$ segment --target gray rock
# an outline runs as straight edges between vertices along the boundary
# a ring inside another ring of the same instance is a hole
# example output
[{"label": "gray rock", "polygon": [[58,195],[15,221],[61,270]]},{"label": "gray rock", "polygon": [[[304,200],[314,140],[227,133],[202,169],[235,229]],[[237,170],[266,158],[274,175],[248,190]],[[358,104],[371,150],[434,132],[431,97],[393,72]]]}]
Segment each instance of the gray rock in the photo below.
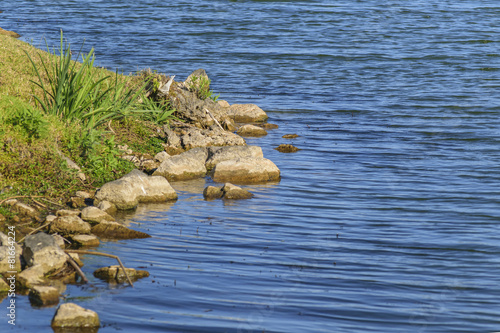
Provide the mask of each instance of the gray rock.
[{"label": "gray rock", "polygon": [[219,163],[223,161],[231,160],[235,160],[239,158],[245,158],[249,157],[262,158],[263,154],[261,147],[255,146],[229,146],[227,147],[211,147],[208,149],[209,157],[206,162],[206,166],[207,170],[211,170]]},{"label": "gray rock", "polygon": [[62,209],[64,210],[60,210],[56,211],[56,215],[57,217],[66,216],[78,216],[80,215],[80,211],[78,210],[70,210]]},{"label": "gray rock", "polygon": [[257,137],[264,136],[268,134],[266,130],[261,127],[255,126],[253,125],[247,124],[242,126],[238,129],[237,134],[241,136],[252,137]]},{"label": "gray rock", "polygon": [[109,239],[128,239],[143,238],[147,238],[151,237],[151,236],[143,232],[133,230],[126,227],[116,222],[102,222],[92,228],[92,233],[102,238]]},{"label": "gray rock", "polygon": [[171,181],[175,181],[193,179],[203,177],[206,175],[207,171],[205,165],[208,155],[207,148],[195,148],[179,155],[173,156],[163,162],[153,174],[155,176],[162,176]]},{"label": "gray rock", "polygon": [[83,191],[77,191],[75,194],[75,196],[85,199],[89,199],[93,197],[92,196],[90,193]]},{"label": "gray rock", "polygon": [[246,157],[248,158],[242,158],[235,160],[222,161],[215,166],[213,174],[213,180],[217,182],[229,182],[239,184],[243,184],[262,183],[272,181],[276,181],[280,179],[280,172],[277,166],[270,160],[263,158]]},{"label": "gray rock", "polygon": [[176,148],[181,147],[181,141],[179,136],[176,132],[171,129],[169,125],[164,125],[163,130],[166,136],[167,140],[167,144],[168,146]]},{"label": "gray rock", "polygon": [[111,215],[96,207],[91,206],[84,208],[81,212],[81,219],[88,222],[95,223],[99,223],[105,221],[114,221],[114,219]]},{"label": "gray rock", "polygon": [[253,197],[254,196],[252,193],[245,189],[243,189],[230,183],[226,183],[222,189],[223,194],[224,192],[223,198],[225,199],[232,200],[249,199]]},{"label": "gray rock", "polygon": [[167,152],[163,151],[158,153],[154,156],[154,158],[155,160],[161,163],[170,158],[170,156]]},{"label": "gray rock", "polygon": [[164,177],[156,176],[148,176],[144,173],[136,169],[119,179],[105,184],[97,191],[95,198],[99,201],[108,201],[114,204],[118,209],[125,210],[135,208],[139,202],[163,202],[169,200],[177,200],[177,195],[175,191]]},{"label": "gray rock", "polygon": [[98,246],[100,243],[99,239],[96,236],[92,235],[76,235],[72,237],[71,238],[72,242],[78,246],[81,247],[85,247]]},{"label": "gray rock", "polygon": [[89,234],[91,228],[90,224],[84,221],[77,216],[73,215],[63,216],[59,217],[53,221],[50,225],[50,233],[58,233],[64,236],[68,235],[81,234]]},{"label": "gray rock", "polygon": [[29,299],[31,304],[37,306],[46,306],[55,305],[59,303],[59,292],[57,288],[49,286],[34,286],[29,293]]},{"label": "gray rock", "polygon": [[62,248],[63,250],[65,246],[65,242],[64,238],[60,235],[56,234],[52,234],[52,236],[54,239],[57,245]]},{"label": "gray rock", "polygon": [[25,240],[22,254],[27,266],[31,267],[32,266],[41,265],[44,274],[54,271],[62,267],[67,262],[67,255],[56,243],[53,237],[45,233],[38,233],[38,234],[27,236]]},{"label": "gray rock", "polygon": [[30,206],[22,203],[20,202],[16,202],[12,207],[13,210],[17,212],[21,215],[26,216],[33,218],[37,217],[39,216],[39,212],[37,210]]},{"label": "gray rock", "polygon": [[268,119],[267,115],[261,108],[256,105],[252,104],[233,104],[228,108],[227,113],[234,121],[241,123],[262,122]]},{"label": "gray rock", "polygon": [[100,202],[99,203],[97,207],[101,210],[111,215],[116,213],[117,211],[117,210],[116,206],[112,203],[108,201],[105,200]]},{"label": "gray rock", "polygon": [[222,188],[213,186],[209,186],[204,189],[203,195],[206,201],[207,200],[211,200],[218,199],[222,198],[223,194]]},{"label": "gray rock", "polygon": [[60,305],[55,314],[52,320],[51,325],[53,329],[64,328],[98,328],[100,325],[99,315],[95,312],[81,307],[73,303],[65,303]]},{"label": "gray rock", "polygon": [[[116,282],[121,283],[127,281],[127,279],[123,270],[119,265],[110,266],[97,269],[94,273],[94,276],[108,282]],[[143,270],[138,270],[131,268],[125,267],[126,272],[132,281],[135,281],[141,278],[148,277],[150,272]]]},{"label": "gray rock", "polygon": [[16,285],[21,289],[29,289],[33,287],[33,286],[46,284],[49,282],[44,277],[46,269],[40,264],[36,265],[28,268],[22,271],[21,273],[17,274],[16,281]]}]

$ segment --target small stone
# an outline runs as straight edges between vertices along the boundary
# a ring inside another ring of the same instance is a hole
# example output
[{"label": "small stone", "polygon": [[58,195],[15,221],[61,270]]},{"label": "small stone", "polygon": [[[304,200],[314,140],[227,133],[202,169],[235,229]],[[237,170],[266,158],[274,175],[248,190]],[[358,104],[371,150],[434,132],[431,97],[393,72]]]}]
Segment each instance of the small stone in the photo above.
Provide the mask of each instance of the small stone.
[{"label": "small stone", "polygon": [[70,210],[62,209],[64,210],[60,210],[56,211],[56,215],[57,217],[66,216],[78,216],[80,215],[80,211],[78,210]]},{"label": "small stone", "polygon": [[280,171],[276,165],[270,160],[263,158],[257,158],[249,157],[247,158],[242,158],[235,160],[222,161],[215,166],[213,174],[213,180],[217,182],[228,182],[240,184],[265,183],[265,182],[276,181],[280,179]]},{"label": "small stone", "polygon": [[92,195],[90,193],[83,191],[78,191],[75,193],[76,197],[79,197],[84,199],[88,199],[92,198]]},{"label": "small stone", "polygon": [[300,149],[292,145],[288,144],[281,144],[276,148],[273,149],[280,151],[278,152],[287,153],[291,153],[299,151]]},{"label": "small stone", "polygon": [[46,215],[45,222],[46,223],[51,223],[58,218],[56,217],[58,216],[52,215],[48,215],[47,217]]},{"label": "small stone", "polygon": [[99,239],[96,236],[92,235],[76,235],[71,237],[73,243],[80,247],[85,247],[98,246],[100,243]]},{"label": "small stone", "polygon": [[73,208],[79,208],[86,207],[85,199],[84,198],[76,197],[71,197],[68,203],[69,206]]},{"label": "small stone", "polygon": [[230,107],[230,104],[225,100],[217,100],[217,103],[222,107]]},{"label": "small stone", "polygon": [[289,139],[293,139],[299,137],[299,135],[295,134],[285,134],[287,135],[283,135],[282,138]]},{"label": "small stone", "polygon": [[170,156],[167,152],[163,151],[155,155],[154,158],[155,160],[161,163],[170,158]]},{"label": "small stone", "polygon": [[267,135],[267,131],[264,129],[260,127],[252,125],[247,124],[240,127],[236,133],[241,136],[254,137],[258,137]]},{"label": "small stone", "polygon": [[86,234],[90,234],[91,227],[89,223],[85,222],[77,216],[73,216],[63,216],[59,217],[51,223],[50,228],[50,233],[59,233],[63,235]]},{"label": "small stone", "polygon": [[254,195],[250,192],[246,190],[234,185],[230,183],[226,183],[222,189],[224,193],[223,198],[226,199],[234,200],[245,199],[249,199],[253,197]]},{"label": "small stone", "polygon": [[2,222],[6,221],[6,219],[4,215],[0,214],[0,222]]},{"label": "small stone", "polygon": [[[127,281],[127,280],[122,268],[118,265],[109,266],[97,269],[94,273],[94,276],[108,282],[117,282],[121,283]],[[143,270],[137,270],[130,268],[125,267],[126,272],[132,281],[135,281],[141,278],[148,277],[150,272]]]},{"label": "small stone", "polygon": [[10,287],[8,283],[6,282],[1,278],[0,279],[0,293],[7,292],[10,290]]},{"label": "small stone", "polygon": [[99,203],[97,207],[108,214],[115,214],[117,211],[117,206],[112,203],[108,201],[104,200]]},{"label": "small stone", "polygon": [[96,207],[91,206],[84,208],[81,212],[81,216],[82,220],[93,223],[99,223],[105,221],[114,221],[113,217],[107,213]]},{"label": "small stone", "polygon": [[47,306],[54,305],[59,303],[59,293],[58,289],[53,287],[47,286],[34,286],[30,291],[29,295],[29,299],[31,304],[37,306]]},{"label": "small stone", "polygon": [[279,126],[275,124],[267,123],[263,123],[265,124],[260,124],[259,126],[265,129],[275,129],[279,128]]},{"label": "small stone", "polygon": [[61,248],[65,248],[65,242],[64,238],[60,235],[56,234],[53,234],[52,236],[54,239],[57,245]]},{"label": "small stone", "polygon": [[36,285],[41,285],[47,283],[47,280],[44,278],[45,270],[40,263],[36,265],[28,268],[22,271],[21,273],[17,274],[16,281],[16,285],[23,289],[27,289],[31,288]]},{"label": "small stone", "polygon": [[111,239],[128,239],[143,238],[147,238],[151,237],[151,236],[143,232],[133,230],[126,227],[116,222],[101,222],[92,228],[92,233],[102,238]]},{"label": "small stone", "polygon": [[17,202],[13,207],[13,210],[19,213],[20,215],[34,218],[39,216],[39,214],[37,210],[30,206],[22,203],[21,202]]},{"label": "small stone", "polygon": [[233,104],[228,108],[227,112],[229,117],[233,119],[237,122],[243,123],[260,122],[267,120],[268,118],[267,114],[259,107],[253,104]]},{"label": "small stone", "polygon": [[51,325],[53,329],[60,328],[98,328],[100,325],[99,315],[95,312],[81,307],[73,303],[65,303],[60,305],[55,314],[52,320]]},{"label": "small stone", "polygon": [[222,198],[222,197],[224,193],[223,193],[221,188],[213,186],[209,186],[204,189],[203,194],[205,200],[211,200],[218,199]]}]

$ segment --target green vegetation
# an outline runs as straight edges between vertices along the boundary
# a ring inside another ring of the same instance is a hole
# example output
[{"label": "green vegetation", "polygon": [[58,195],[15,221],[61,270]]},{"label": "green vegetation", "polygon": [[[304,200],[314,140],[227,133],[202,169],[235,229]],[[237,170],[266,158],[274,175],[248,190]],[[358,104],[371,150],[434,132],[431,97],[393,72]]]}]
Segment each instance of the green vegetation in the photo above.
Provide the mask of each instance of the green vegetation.
[{"label": "green vegetation", "polygon": [[[0,35],[0,200],[15,196],[40,196],[58,205],[64,205],[66,200],[77,190],[85,189],[92,190],[106,182],[119,178],[134,168],[133,164],[119,157],[124,154],[118,150],[117,145],[127,144],[134,152],[152,156],[163,149],[159,126],[166,124],[173,118],[174,111],[169,104],[148,97],[159,75],[146,70],[136,75],[122,75],[94,66],[95,55],[92,49],[87,55],[79,52],[77,57],[81,62],[73,61],[71,47],[65,42],[62,34],[59,50],[44,52],[28,44],[7,36]],[[85,182],[79,179],[75,170],[69,168],[61,154],[69,158],[80,166],[86,177]],[[8,218],[14,215],[3,206],[0,210],[0,214]]]},{"label": "green vegetation", "polygon": [[209,78],[202,76],[193,76],[191,80],[190,86],[190,90],[198,92],[197,93],[197,97],[203,100],[207,99],[208,98],[212,99],[215,103],[217,101],[220,95],[221,94],[215,95],[215,93],[211,90],[210,89],[210,85],[211,81]]}]

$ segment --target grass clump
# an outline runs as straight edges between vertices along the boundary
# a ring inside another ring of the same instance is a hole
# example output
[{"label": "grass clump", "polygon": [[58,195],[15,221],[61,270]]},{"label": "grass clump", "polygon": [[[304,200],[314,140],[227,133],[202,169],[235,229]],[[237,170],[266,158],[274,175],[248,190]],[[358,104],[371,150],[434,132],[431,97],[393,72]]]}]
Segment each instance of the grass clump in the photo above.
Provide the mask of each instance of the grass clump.
[{"label": "grass clump", "polygon": [[[160,125],[168,124],[174,112],[169,105],[147,97],[147,86],[151,84],[151,76],[127,76],[94,67],[95,56],[93,49],[88,53],[78,52],[77,58],[80,62],[73,60],[71,48],[61,34],[59,49],[45,52],[18,40],[0,34],[0,200],[14,196],[43,196],[60,205],[77,190],[86,189],[91,191],[105,183],[118,178],[132,170],[136,166],[120,157],[124,154],[117,149],[117,144],[127,144],[135,150],[145,154],[153,154],[162,150],[163,139],[159,135]],[[61,154],[69,158],[80,166],[86,177],[85,182],[77,177],[77,171],[70,169]],[[0,207],[6,217],[5,207]]]}]

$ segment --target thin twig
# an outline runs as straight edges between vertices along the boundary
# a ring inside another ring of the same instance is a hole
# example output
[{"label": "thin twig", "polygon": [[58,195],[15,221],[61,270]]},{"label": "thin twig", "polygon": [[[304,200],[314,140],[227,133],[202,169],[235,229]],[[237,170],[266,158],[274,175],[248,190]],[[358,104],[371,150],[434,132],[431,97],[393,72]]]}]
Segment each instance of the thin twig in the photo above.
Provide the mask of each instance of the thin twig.
[{"label": "thin twig", "polygon": [[47,208],[47,206],[41,203],[34,199],[32,198],[34,197],[30,197],[34,203],[36,203],[38,205],[43,208]]},{"label": "thin twig", "polygon": [[61,207],[66,208],[66,206],[56,203],[43,197],[41,197],[41,199],[46,201],[50,203]]},{"label": "thin twig", "polygon": [[68,257],[67,261],[73,266],[80,276],[84,282],[84,283],[88,283],[88,280],[83,272],[80,268],[79,266],[70,255],[69,253],[66,253]]},{"label": "thin twig", "polygon": [[50,222],[48,223],[47,223],[33,230],[23,237],[22,239],[18,241],[18,244],[22,243],[25,239],[26,237],[31,235],[36,232],[43,229],[44,228],[50,225],[52,223]]},{"label": "thin twig", "polygon": [[211,114],[209,110],[205,108],[204,110],[206,111],[215,122],[224,132],[224,129],[215,117]]},{"label": "thin twig", "polygon": [[112,120],[110,120],[108,124],[108,127],[113,134],[116,134],[114,130],[113,130],[111,126]]},{"label": "thin twig", "polygon": [[114,255],[99,252],[82,250],[63,250],[67,253],[74,253],[83,254],[96,255],[108,257],[116,259],[120,265],[129,283],[133,288],[134,286],[126,270],[119,257]]},{"label": "thin twig", "polygon": [[25,195],[21,196],[15,196],[7,198],[1,201],[0,200],[0,205],[1,205],[5,202],[12,199],[21,198],[29,197],[32,198],[42,198],[42,196],[34,196],[28,195]]}]

